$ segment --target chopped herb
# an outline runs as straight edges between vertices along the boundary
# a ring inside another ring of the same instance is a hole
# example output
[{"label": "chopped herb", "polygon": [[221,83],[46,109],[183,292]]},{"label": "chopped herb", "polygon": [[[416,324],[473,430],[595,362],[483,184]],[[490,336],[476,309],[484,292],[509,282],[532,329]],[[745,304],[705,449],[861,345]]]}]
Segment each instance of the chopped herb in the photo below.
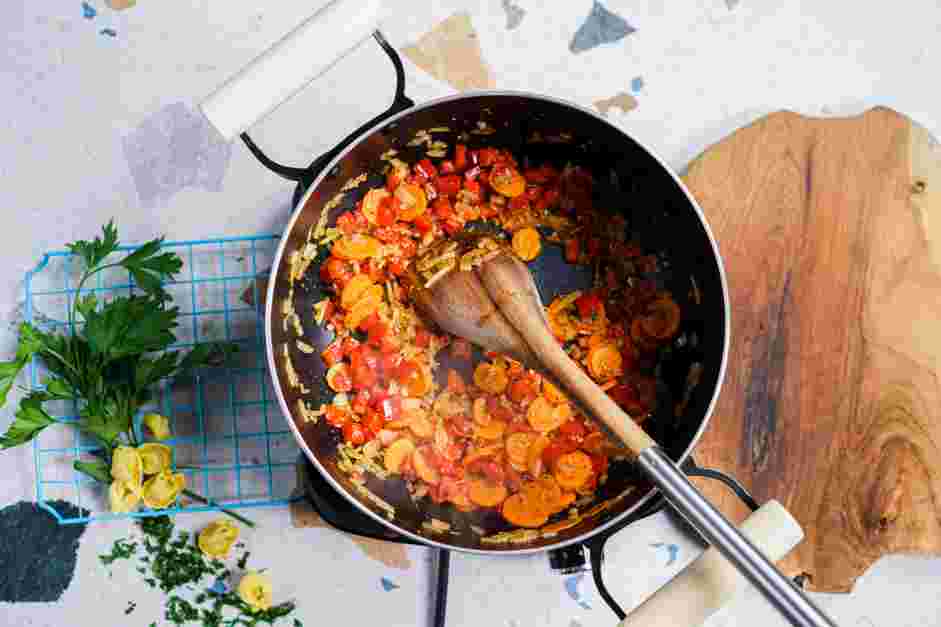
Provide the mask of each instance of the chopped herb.
[{"label": "chopped herb", "polygon": [[134,553],[137,547],[137,543],[133,542],[128,542],[124,539],[119,539],[115,541],[109,554],[98,556],[103,565],[110,565],[117,560],[130,558]]},{"label": "chopped herb", "polygon": [[180,597],[174,596],[169,599],[166,606],[164,617],[174,625],[182,625],[187,622],[192,621],[197,621],[200,617],[200,613],[196,607]]}]

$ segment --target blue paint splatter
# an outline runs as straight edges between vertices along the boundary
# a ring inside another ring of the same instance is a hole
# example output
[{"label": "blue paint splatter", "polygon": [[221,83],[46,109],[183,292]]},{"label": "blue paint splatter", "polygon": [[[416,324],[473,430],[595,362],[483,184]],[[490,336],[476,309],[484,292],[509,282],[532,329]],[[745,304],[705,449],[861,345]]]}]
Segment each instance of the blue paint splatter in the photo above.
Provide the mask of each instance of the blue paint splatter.
[{"label": "blue paint splatter", "polygon": [[668,553],[668,560],[665,566],[669,566],[675,563],[678,557],[679,553],[679,546],[671,543],[667,544],[660,542],[656,543],[653,543],[649,546],[656,548],[666,548]]},{"label": "blue paint splatter", "polygon": [[632,79],[630,85],[631,89],[633,93],[639,93],[644,86],[644,81],[641,76],[637,76]]},{"label": "blue paint splatter", "polygon": [[227,593],[227,586],[223,578],[217,578],[213,585],[208,588],[208,591],[219,595]]},{"label": "blue paint splatter", "polygon": [[605,43],[613,43],[636,31],[625,19],[611,12],[595,0],[591,11],[586,20],[577,30],[569,46],[570,51],[575,54],[586,51]]},{"label": "blue paint splatter", "polygon": [[568,596],[584,609],[591,609],[590,605],[584,601],[579,586],[584,577],[584,572],[573,576],[569,577],[564,580],[564,586]]},{"label": "blue paint splatter", "polygon": [[396,584],[386,577],[382,577],[380,581],[383,589],[387,592],[396,589],[400,588],[400,586]]},{"label": "blue paint splatter", "polygon": [[82,2],[82,9],[83,17],[87,19],[93,19],[97,14],[97,10],[92,6],[86,2]]},{"label": "blue paint splatter", "polygon": [[100,35],[104,35],[112,37],[116,37],[117,33],[114,29],[109,28],[105,28],[100,31]]}]

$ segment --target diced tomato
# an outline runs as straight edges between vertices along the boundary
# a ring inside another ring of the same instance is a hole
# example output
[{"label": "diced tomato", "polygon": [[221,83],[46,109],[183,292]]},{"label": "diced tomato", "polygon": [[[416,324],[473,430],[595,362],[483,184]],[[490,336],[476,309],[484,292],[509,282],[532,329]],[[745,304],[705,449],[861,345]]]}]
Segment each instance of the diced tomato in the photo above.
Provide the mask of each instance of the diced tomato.
[{"label": "diced tomato", "polygon": [[333,405],[331,405],[326,407],[325,418],[329,424],[335,427],[340,428],[344,427],[350,420],[349,414]]},{"label": "diced tomato", "polygon": [[430,216],[426,214],[421,214],[414,219],[413,223],[417,230],[423,235],[429,232],[433,229],[433,223]]},{"label": "diced tomato", "polygon": [[542,459],[544,463],[551,466],[558,458],[565,454],[573,452],[578,449],[578,444],[574,441],[568,438],[556,438],[549,443],[542,453]]},{"label": "diced tomato", "polygon": [[591,318],[600,312],[602,302],[597,293],[589,292],[580,296],[575,302],[576,307],[581,318],[586,319]]},{"label": "diced tomato", "polygon": [[540,187],[536,186],[528,186],[525,193],[526,198],[531,202],[537,201],[541,197],[542,191]]},{"label": "diced tomato", "polygon": [[321,356],[326,366],[329,367],[340,361],[343,356],[343,344],[339,339],[330,344],[321,354]]},{"label": "diced tomato", "polygon": [[367,411],[370,401],[370,392],[364,389],[358,391],[351,402],[351,408],[354,413],[362,415]]},{"label": "diced tomato", "polygon": [[384,199],[379,205],[376,216],[376,221],[379,226],[389,226],[395,223],[398,216],[399,202],[396,196],[391,196]]},{"label": "diced tomato", "polygon": [[360,364],[352,369],[352,386],[359,390],[364,389],[368,389],[374,386],[377,381],[377,373],[363,364]]},{"label": "diced tomato", "polygon": [[452,236],[462,231],[463,227],[463,223],[460,219],[450,218],[443,224],[443,229],[448,235]]},{"label": "diced tomato", "polygon": [[382,429],[386,421],[386,419],[382,412],[374,411],[370,411],[363,422],[363,424],[368,430],[374,434],[378,434]]},{"label": "diced tomato", "polygon": [[453,175],[439,176],[436,181],[436,188],[439,194],[443,196],[454,196],[461,188],[461,177],[451,174]]},{"label": "diced tomato", "polygon": [[520,378],[509,385],[508,395],[513,402],[520,403],[533,400],[536,396],[536,391],[532,381],[525,378]]},{"label": "diced tomato", "polygon": [[464,169],[467,165],[467,146],[463,144],[457,144],[455,147],[455,151],[453,165],[459,171]]},{"label": "diced tomato", "polygon": [[395,372],[395,378],[402,386],[416,373],[418,372],[418,364],[412,360],[402,360],[398,365]]},{"label": "diced tomato", "polygon": [[573,438],[577,438],[584,437],[588,432],[588,431],[583,421],[577,419],[573,419],[567,421],[560,426],[559,430],[561,434]]},{"label": "diced tomato", "polygon": [[374,312],[367,316],[359,323],[358,328],[359,329],[368,333],[371,328],[376,325],[380,323],[381,321],[377,312]]},{"label": "diced tomato", "polygon": [[559,190],[554,187],[550,188],[544,188],[541,199],[547,208],[551,208],[555,206],[558,202],[559,198]]},{"label": "diced tomato", "polygon": [[466,385],[461,375],[455,369],[450,369],[447,374],[447,390],[456,394],[463,394],[466,390]]},{"label": "diced tomato", "polygon": [[368,439],[366,430],[360,423],[351,421],[343,425],[343,435],[346,442],[355,446],[363,445]]},{"label": "diced tomato", "polygon": [[368,327],[368,337],[367,341],[370,346],[377,348],[381,347],[383,338],[389,333],[389,326],[377,318],[377,320]]},{"label": "diced tomato", "polygon": [[443,196],[436,199],[432,204],[432,210],[437,217],[441,219],[448,219],[453,213],[453,209],[449,200]]},{"label": "diced tomato", "polygon": [[464,177],[466,182],[475,182],[480,175],[482,171],[481,167],[476,165],[469,169],[464,173]]},{"label": "diced tomato", "polygon": [[400,356],[396,353],[391,352],[382,355],[381,361],[382,369],[387,377],[393,377],[397,371],[397,367],[400,359]]},{"label": "diced tomato", "polygon": [[399,258],[393,258],[388,262],[387,268],[390,274],[394,276],[400,276],[405,273],[407,268],[407,264],[403,260]]},{"label": "diced tomato", "polygon": [[391,395],[382,401],[381,408],[381,414],[384,420],[398,420],[401,416],[401,397],[397,395]]},{"label": "diced tomato", "polygon": [[471,193],[475,194],[479,199],[481,195],[481,186],[479,182],[475,180],[465,180],[464,185],[464,189]]},{"label": "diced tomato", "polygon": [[437,174],[437,170],[429,158],[424,158],[417,163],[414,167],[415,174],[425,180],[430,180]]},{"label": "diced tomato", "polygon": [[489,219],[495,217],[498,213],[497,208],[490,204],[486,204],[480,206],[480,213],[481,217],[485,219]]},{"label": "diced tomato", "polygon": [[370,405],[373,409],[380,410],[384,401],[390,397],[390,394],[384,389],[378,386],[370,390]]},{"label": "diced tomato", "polygon": [[386,177],[386,189],[390,192],[394,192],[397,188],[401,182],[401,180],[397,174],[396,174],[394,169],[390,170]]},{"label": "diced tomato", "polygon": [[468,340],[461,338],[457,338],[452,343],[450,347],[450,352],[451,356],[457,359],[468,360],[472,357],[472,350],[470,342]]},{"label": "diced tomato", "polygon": [[439,170],[440,174],[452,174],[456,171],[456,167],[454,162],[450,160],[445,160],[440,163]]},{"label": "diced tomato", "polygon": [[352,278],[353,274],[347,262],[336,257],[330,257],[327,261],[325,265],[328,276],[332,280],[344,284]]},{"label": "diced tomato", "polygon": [[359,341],[352,337],[345,337],[342,342],[342,350],[344,356],[349,357],[355,352],[359,349],[360,345]]},{"label": "diced tomato", "polygon": [[418,328],[416,332],[415,342],[417,347],[423,348],[427,348],[430,344],[431,338],[432,336],[430,332],[423,328]]},{"label": "diced tomato", "polygon": [[511,210],[519,210],[529,208],[530,202],[525,194],[510,199],[508,206]]}]

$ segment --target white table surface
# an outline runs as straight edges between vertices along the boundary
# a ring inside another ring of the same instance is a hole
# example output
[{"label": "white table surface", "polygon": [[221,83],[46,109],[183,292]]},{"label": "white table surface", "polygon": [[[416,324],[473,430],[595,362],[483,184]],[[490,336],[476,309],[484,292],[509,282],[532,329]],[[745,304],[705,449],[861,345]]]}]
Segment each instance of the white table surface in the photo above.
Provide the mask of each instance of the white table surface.
[{"label": "white table surface", "polygon": [[[162,233],[176,240],[277,232],[287,216],[293,186],[261,168],[240,143],[235,143],[219,190],[188,187],[144,209],[122,149],[122,139],[161,108],[180,102],[190,109],[213,88],[323,3],[286,0],[275,3],[211,0],[180,2],[141,0],[131,9],[116,13],[99,0],[95,19],[83,19],[79,0],[6,1],[3,8],[4,55],[0,58],[0,90],[4,95],[0,164],[0,245],[5,263],[0,268],[0,348],[8,354],[23,294],[23,275],[46,251],[94,234],[113,215],[126,242],[140,241]],[[514,1],[527,12],[518,28],[508,31],[500,1],[389,2],[382,28],[398,48],[415,40],[439,20],[462,8],[470,13],[498,88],[530,90],[586,104],[629,89],[631,78],[643,76],[638,108],[625,114],[613,109],[608,117],[680,169],[707,145],[762,114],[783,108],[821,115],[856,113],[876,104],[892,106],[937,134],[941,126],[941,92],[933,84],[941,48],[941,5],[931,0],[909,0],[904,3],[723,0],[678,3],[608,0],[605,4],[638,30],[623,40],[574,56],[567,43],[590,9],[591,0],[560,2]],[[348,538],[327,529],[292,529],[286,508],[252,511],[260,528],[246,537],[257,565],[272,569],[276,600],[298,599],[298,615],[308,626],[341,620],[353,624],[425,625],[428,590],[427,550],[409,549],[412,569],[392,570],[366,557]],[[499,559],[454,555],[448,625],[552,626],[567,627],[613,625],[616,621],[586,579],[581,606],[566,593],[563,578],[550,572],[545,555]],[[379,48],[366,44],[331,69],[319,82],[252,129],[254,138],[282,162],[304,164],[390,102],[394,78]],[[96,558],[130,527],[121,521],[91,524],[82,540],[74,581],[58,603],[0,604],[1,623],[12,625],[147,625],[161,616],[161,601],[129,566],[117,566],[111,579]],[[848,595],[816,595],[842,626],[941,625],[941,559],[894,557],[881,560]],[[612,539],[605,568],[610,587],[624,607],[632,607],[694,557],[697,548],[660,515]],[[0,453],[0,506],[36,497],[30,447]],[[747,591],[708,625],[784,625],[756,592]],[[408,95],[419,102],[454,91],[407,62]],[[182,527],[198,528],[210,515],[189,515],[177,519]],[[667,567],[667,553],[656,542],[677,543],[680,557]],[[401,587],[385,593],[378,582],[384,575]],[[139,603],[134,615],[123,616],[128,600]],[[0,427],[12,416],[8,407],[0,415]],[[115,38],[98,33],[113,27]]]}]

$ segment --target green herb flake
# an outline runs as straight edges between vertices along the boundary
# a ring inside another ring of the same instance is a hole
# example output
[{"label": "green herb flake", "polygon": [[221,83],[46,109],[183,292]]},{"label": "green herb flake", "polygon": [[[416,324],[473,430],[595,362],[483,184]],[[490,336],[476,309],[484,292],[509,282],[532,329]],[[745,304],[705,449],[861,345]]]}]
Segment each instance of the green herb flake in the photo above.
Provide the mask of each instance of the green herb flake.
[{"label": "green herb flake", "polygon": [[117,539],[113,545],[109,554],[98,556],[103,565],[110,565],[117,560],[128,559],[134,554],[137,548],[137,543],[133,542],[127,542],[126,539]]}]

